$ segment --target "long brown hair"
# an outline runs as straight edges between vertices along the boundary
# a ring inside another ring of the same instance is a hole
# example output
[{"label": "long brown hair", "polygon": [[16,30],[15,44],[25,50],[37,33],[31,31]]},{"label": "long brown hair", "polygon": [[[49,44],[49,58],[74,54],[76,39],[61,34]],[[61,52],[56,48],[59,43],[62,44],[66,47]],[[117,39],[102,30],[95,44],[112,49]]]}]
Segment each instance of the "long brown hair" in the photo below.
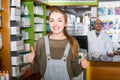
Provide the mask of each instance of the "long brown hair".
[{"label": "long brown hair", "polygon": [[[64,34],[66,37],[70,44],[71,51],[73,56],[73,60],[77,57],[78,53],[78,51],[75,46],[78,46],[79,49],[79,45],[74,45],[77,43],[77,39],[76,41],[73,37],[69,36],[68,32],[67,31],[65,26],[63,31],[64,33]],[[50,16],[53,12],[57,12],[63,14],[65,21],[66,24],[67,22],[67,17],[66,13],[62,10],[58,8],[53,8],[49,14],[49,18]],[[52,32],[51,33],[52,35]]]}]

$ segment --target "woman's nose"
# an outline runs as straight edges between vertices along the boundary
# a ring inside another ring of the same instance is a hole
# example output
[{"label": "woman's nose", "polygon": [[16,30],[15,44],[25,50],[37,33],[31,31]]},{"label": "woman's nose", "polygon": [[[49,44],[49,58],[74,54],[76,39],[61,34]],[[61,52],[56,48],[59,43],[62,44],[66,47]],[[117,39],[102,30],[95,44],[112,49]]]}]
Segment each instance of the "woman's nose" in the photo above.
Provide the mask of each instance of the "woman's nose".
[{"label": "woman's nose", "polygon": [[57,22],[52,23],[55,25],[57,25]]}]

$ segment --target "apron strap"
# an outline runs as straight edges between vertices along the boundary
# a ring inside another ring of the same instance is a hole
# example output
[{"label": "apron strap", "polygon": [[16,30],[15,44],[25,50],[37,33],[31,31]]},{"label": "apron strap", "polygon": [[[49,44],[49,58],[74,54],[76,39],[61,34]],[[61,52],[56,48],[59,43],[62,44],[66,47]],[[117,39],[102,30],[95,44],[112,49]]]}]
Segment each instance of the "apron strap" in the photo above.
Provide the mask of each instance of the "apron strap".
[{"label": "apron strap", "polygon": [[63,58],[66,59],[69,53],[70,47],[70,46],[69,42],[68,42],[65,49]]},{"label": "apron strap", "polygon": [[45,44],[46,56],[50,56],[50,52],[49,43],[48,36],[44,36],[44,38],[45,42],[44,40]]}]

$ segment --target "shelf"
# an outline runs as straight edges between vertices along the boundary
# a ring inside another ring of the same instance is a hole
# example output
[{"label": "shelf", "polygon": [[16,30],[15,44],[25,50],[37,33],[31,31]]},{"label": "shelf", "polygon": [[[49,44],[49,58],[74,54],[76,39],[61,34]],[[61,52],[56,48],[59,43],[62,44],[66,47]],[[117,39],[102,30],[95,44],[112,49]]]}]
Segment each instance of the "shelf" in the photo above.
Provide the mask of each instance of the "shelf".
[{"label": "shelf", "polygon": [[30,26],[25,26],[23,27],[23,26],[19,28],[25,29],[30,28],[32,27]]},{"label": "shelf", "polygon": [[19,41],[21,36],[23,35],[20,34],[18,35],[10,35],[11,42],[12,41]]},{"label": "shelf", "polygon": [[21,9],[21,7],[15,6],[10,6],[10,8],[16,8]]},{"label": "shelf", "polygon": [[11,51],[11,56],[18,56],[20,54],[24,53],[25,51],[26,50],[23,50],[19,51]]},{"label": "shelf", "polygon": [[30,14],[28,15],[22,14],[21,17],[30,17],[31,15]]},{"label": "shelf", "polygon": [[23,39],[24,41],[29,40],[30,40],[30,38],[28,39]]},{"label": "shelf", "polygon": [[35,14],[34,15],[36,18],[37,16],[40,17],[38,16],[42,17],[45,15]]},{"label": "shelf", "polygon": [[43,23],[33,23],[36,24],[45,24]]},{"label": "shelf", "polygon": [[16,36],[21,37],[23,35],[19,34],[9,34],[12,36]]},{"label": "shelf", "polygon": [[45,31],[43,31],[34,31],[34,33],[41,33]]}]

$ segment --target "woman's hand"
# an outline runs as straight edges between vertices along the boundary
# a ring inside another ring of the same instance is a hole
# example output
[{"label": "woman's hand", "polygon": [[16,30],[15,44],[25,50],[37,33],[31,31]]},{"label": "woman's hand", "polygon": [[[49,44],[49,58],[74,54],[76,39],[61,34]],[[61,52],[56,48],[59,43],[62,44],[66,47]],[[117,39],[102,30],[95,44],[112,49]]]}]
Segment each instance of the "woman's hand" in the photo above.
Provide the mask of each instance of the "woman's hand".
[{"label": "woman's hand", "polygon": [[88,63],[86,59],[86,54],[84,54],[81,60],[81,64],[82,68],[86,69],[88,67]]},{"label": "woman's hand", "polygon": [[31,63],[33,63],[35,55],[35,53],[33,47],[31,47],[31,52],[27,57],[27,61]]}]

